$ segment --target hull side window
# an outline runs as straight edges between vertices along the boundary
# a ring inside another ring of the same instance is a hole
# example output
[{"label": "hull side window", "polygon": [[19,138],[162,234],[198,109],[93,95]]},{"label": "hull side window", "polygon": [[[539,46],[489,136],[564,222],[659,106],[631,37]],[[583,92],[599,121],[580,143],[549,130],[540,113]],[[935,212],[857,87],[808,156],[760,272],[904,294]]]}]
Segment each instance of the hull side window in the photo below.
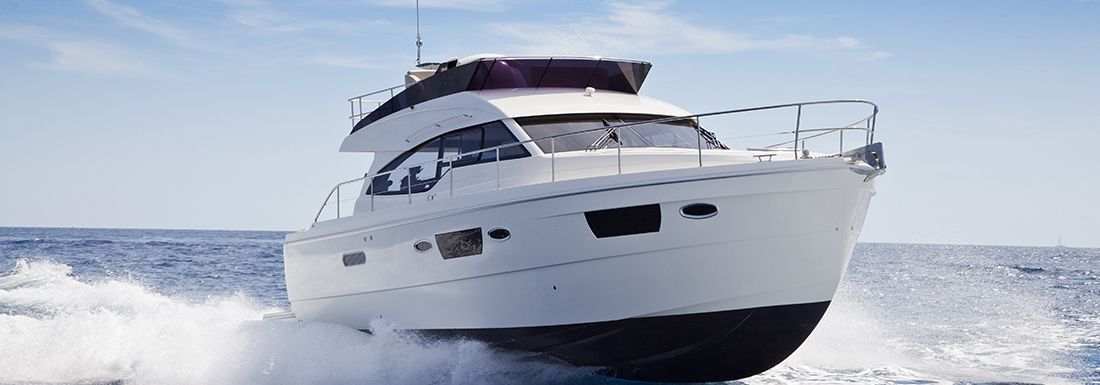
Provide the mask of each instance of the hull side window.
[{"label": "hull side window", "polygon": [[603,238],[648,233],[659,232],[661,224],[661,210],[659,204],[644,205],[584,212],[585,218],[595,238]]}]

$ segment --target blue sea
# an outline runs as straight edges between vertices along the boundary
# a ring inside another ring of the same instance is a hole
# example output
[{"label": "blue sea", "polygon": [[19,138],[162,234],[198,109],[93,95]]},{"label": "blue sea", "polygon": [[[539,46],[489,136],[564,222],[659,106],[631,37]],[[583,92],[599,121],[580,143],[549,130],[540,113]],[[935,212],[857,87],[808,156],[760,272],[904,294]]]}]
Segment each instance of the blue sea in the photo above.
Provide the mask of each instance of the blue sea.
[{"label": "blue sea", "polygon": [[[281,261],[282,232],[0,228],[0,384],[627,384],[518,353],[497,351],[477,342],[436,342],[382,327],[373,336],[333,324],[260,320],[263,313],[288,309]],[[858,244],[846,278],[820,326],[794,356],[768,372],[739,382],[749,384],[815,383],[820,384],[962,384],[999,383],[1100,384],[1100,250],[1078,248],[888,244]]]}]

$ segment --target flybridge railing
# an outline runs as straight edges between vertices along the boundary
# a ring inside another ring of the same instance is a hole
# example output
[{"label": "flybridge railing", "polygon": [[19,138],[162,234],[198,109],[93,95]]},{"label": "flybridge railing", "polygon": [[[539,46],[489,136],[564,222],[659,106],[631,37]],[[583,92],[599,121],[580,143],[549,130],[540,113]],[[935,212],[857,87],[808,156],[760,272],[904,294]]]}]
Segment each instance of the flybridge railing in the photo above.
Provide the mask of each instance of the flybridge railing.
[{"label": "flybridge railing", "polygon": [[[623,174],[622,141],[621,130],[649,124],[689,121],[696,132],[697,167],[704,167],[704,149],[726,149],[711,132],[705,130],[701,124],[702,118],[730,115],[761,111],[794,110],[794,129],[747,136],[728,137],[734,139],[790,135],[791,139],[768,145],[745,149],[762,153],[754,156],[760,161],[770,161],[775,157],[786,160],[785,154],[790,154],[791,161],[819,157],[836,157],[845,156],[845,131],[862,131],[862,140],[857,140],[861,147],[873,144],[878,106],[871,102],[863,100],[825,100],[729,110],[683,116],[659,118],[525,140],[474,151],[466,152],[338,183],[330,191],[314,219],[314,224],[319,221],[326,208],[335,206],[335,218],[342,218],[342,207],[349,201],[353,204],[359,199],[360,187],[347,199],[342,198],[341,188],[359,182],[374,181],[380,177],[401,176],[408,179],[398,191],[378,191],[374,182],[368,192],[371,212],[375,211],[375,195],[388,196],[406,195],[408,204],[413,204],[414,190],[422,186],[427,190],[438,186],[444,178],[448,179],[447,196],[454,196],[454,163],[489,153],[494,153],[496,189],[501,189],[501,155],[502,149],[549,141],[549,151],[542,151],[550,157],[550,182],[557,181],[557,142],[566,137],[603,132],[599,140],[585,151],[608,149],[610,141],[605,142],[597,148],[592,148],[608,136],[615,142],[616,172],[611,175]],[[870,114],[847,125],[803,128],[803,111],[805,107],[839,104],[866,105],[873,109]],[[838,152],[819,152],[815,157],[806,147],[806,141],[837,133]],[[437,179],[416,183],[416,174],[429,164],[439,168],[446,164],[446,174]],[[353,100],[401,87],[398,86],[357,97]],[[560,152],[579,151],[574,149],[568,149]]]},{"label": "flybridge railing", "polygon": [[[398,89],[406,87],[405,83],[372,92],[356,96],[348,99],[351,106],[351,114],[349,117],[352,127],[360,120],[382,104],[394,97]],[[388,93],[389,97],[386,99],[377,99],[383,97]],[[366,103],[369,110],[364,109],[364,103]]]}]

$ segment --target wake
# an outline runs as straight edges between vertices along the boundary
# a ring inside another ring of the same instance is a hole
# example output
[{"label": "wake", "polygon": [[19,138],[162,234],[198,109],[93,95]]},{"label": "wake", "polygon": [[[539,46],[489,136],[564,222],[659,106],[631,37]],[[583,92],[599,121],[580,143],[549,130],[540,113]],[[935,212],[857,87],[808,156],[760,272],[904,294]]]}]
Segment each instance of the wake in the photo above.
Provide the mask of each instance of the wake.
[{"label": "wake", "polygon": [[430,342],[379,324],[372,335],[334,324],[260,320],[263,313],[274,311],[241,296],[213,298],[197,302],[157,294],[136,283],[113,280],[83,282],[71,276],[70,266],[45,260],[20,260],[13,269],[0,277],[0,355],[0,383],[253,384],[485,384],[558,383],[583,376],[587,372],[537,361],[528,356],[495,351],[480,343],[468,341]]}]

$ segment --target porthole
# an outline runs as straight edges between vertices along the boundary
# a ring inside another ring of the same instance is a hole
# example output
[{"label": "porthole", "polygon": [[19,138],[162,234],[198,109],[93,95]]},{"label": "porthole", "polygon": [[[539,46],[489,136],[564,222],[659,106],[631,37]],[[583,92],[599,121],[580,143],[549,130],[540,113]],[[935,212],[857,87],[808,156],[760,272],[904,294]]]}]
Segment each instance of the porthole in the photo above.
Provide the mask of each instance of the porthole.
[{"label": "porthole", "polygon": [[487,234],[491,238],[495,240],[502,241],[506,240],[510,238],[510,231],[506,229],[502,228],[494,228],[489,230]]},{"label": "porthole", "polygon": [[715,205],[706,203],[693,203],[681,207],[680,213],[684,218],[693,219],[705,219],[717,215],[718,209]]},{"label": "porthole", "polygon": [[432,247],[432,243],[425,240],[420,240],[414,244],[414,249],[420,252],[424,252],[430,250]]}]

